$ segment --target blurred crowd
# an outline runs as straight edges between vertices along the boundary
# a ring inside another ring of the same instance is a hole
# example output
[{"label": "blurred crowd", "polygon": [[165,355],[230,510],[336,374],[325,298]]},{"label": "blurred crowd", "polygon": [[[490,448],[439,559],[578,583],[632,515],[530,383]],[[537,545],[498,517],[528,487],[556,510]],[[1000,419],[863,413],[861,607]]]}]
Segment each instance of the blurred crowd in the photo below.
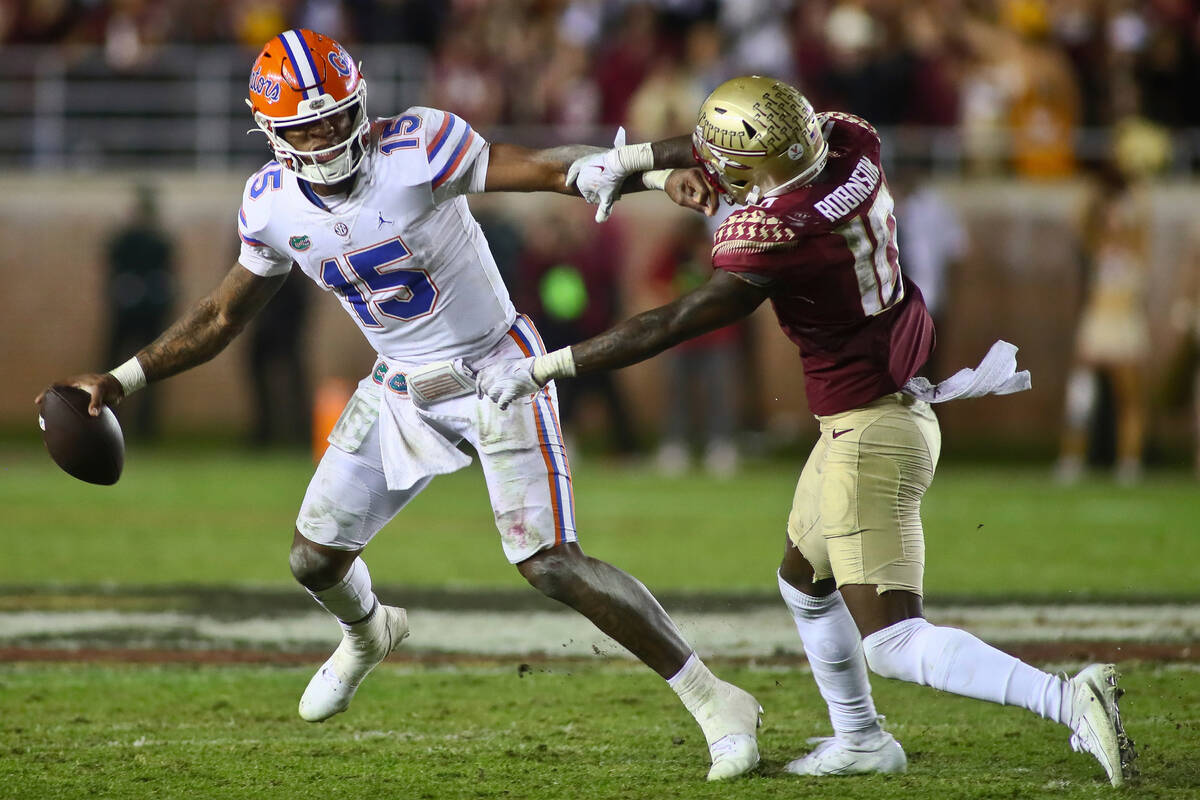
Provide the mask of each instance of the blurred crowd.
[{"label": "blurred crowd", "polygon": [[819,108],[856,112],[881,126],[956,126],[977,169],[1007,162],[1026,174],[1055,176],[1075,170],[1073,133],[1081,128],[1121,128],[1130,157],[1151,170],[1167,161],[1166,131],[1200,125],[1200,105],[1178,101],[1200,77],[1200,3],[1195,0],[561,0],[11,0],[0,6],[0,42],[57,44],[69,50],[101,47],[114,69],[137,70],[163,44],[235,43],[252,51],[282,29],[298,25],[327,33],[347,43],[405,44],[426,50],[432,67],[426,102],[456,111],[484,130],[493,125],[625,125],[639,138],[687,128],[701,99],[722,79],[740,73],[769,74],[798,83]]}]

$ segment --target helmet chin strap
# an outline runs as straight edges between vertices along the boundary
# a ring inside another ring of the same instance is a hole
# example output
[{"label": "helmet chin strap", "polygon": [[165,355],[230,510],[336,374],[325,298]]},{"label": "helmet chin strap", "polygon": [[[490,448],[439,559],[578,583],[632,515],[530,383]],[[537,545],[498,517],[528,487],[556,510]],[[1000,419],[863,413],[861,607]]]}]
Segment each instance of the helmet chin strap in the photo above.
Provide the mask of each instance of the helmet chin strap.
[{"label": "helmet chin strap", "polygon": [[308,164],[301,162],[296,172],[305,180],[314,183],[325,185],[334,185],[341,182],[351,176],[355,170],[352,166],[353,160],[349,151],[344,151],[328,162]]},{"label": "helmet chin strap", "polygon": [[309,164],[301,157],[308,154],[301,151],[289,150],[287,151],[297,166],[293,171],[303,179],[312,183],[327,185],[334,185],[350,178],[357,172],[365,155],[365,150],[360,141],[361,135],[357,133],[352,139],[335,147],[341,147],[342,151],[332,159],[323,163],[315,160]]}]

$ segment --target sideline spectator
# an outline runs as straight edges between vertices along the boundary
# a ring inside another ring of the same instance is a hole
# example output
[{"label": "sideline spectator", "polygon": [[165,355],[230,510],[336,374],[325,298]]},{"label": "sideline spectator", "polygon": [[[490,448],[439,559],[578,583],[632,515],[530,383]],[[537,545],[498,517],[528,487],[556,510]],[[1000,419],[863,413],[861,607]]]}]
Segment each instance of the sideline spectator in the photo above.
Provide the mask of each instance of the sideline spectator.
[{"label": "sideline spectator", "polygon": [[312,392],[304,344],[308,321],[309,287],[294,267],[276,294],[256,317],[249,330],[249,352],[247,365],[253,394],[252,423],[248,439],[253,447],[264,447],[272,445],[308,446],[312,424]]},{"label": "sideline spectator", "polygon": [[[738,353],[739,325],[730,325],[680,343],[667,352],[664,435],[656,456],[657,467],[666,475],[679,475],[687,470],[690,459],[689,432],[694,428],[704,444],[704,467],[712,476],[725,478],[737,474],[740,458],[735,438],[739,379]],[[679,220],[652,263],[651,276],[664,304],[704,284],[712,275],[712,237],[704,217],[693,215]]]},{"label": "sideline spectator", "polygon": [[[173,246],[160,221],[156,190],[148,184],[138,184],[133,189],[134,200],[131,218],[113,234],[107,250],[108,272],[107,296],[110,326],[106,359],[115,364],[119,358],[148,344],[163,328],[176,296]],[[127,432],[150,441],[158,435],[158,394],[156,386],[128,402],[121,404],[116,410]]]},{"label": "sideline spectator", "polygon": [[1097,377],[1103,376],[1110,382],[1113,393],[1117,432],[1116,478],[1120,483],[1133,483],[1141,478],[1146,412],[1144,364],[1150,348],[1149,329],[1145,304],[1149,263],[1148,241],[1151,213],[1142,188],[1114,162],[1100,167],[1084,210],[1080,245],[1088,278],[1075,343],[1075,363],[1068,379],[1064,428],[1055,477],[1068,484],[1081,478],[1087,452],[1087,431],[1098,401]]},{"label": "sideline spectator", "polygon": [[1169,323],[1177,343],[1166,370],[1166,405],[1173,410],[1190,402],[1191,428],[1195,476],[1200,479],[1200,224],[1195,224],[1189,234],[1188,256],[1181,267],[1169,312]]},{"label": "sideline spectator", "polygon": [[[623,237],[619,224],[593,225],[587,206],[568,211],[558,208],[545,211],[526,226],[526,248],[519,261],[520,274],[514,292],[519,306],[529,314],[547,347],[554,349],[604,330],[620,317],[619,267],[624,249]],[[603,372],[568,384],[558,394],[562,425],[569,433],[578,429],[582,401],[590,396],[599,400],[607,418],[609,440],[618,455],[631,456],[637,451],[637,439],[628,405],[617,381],[611,373]]]}]

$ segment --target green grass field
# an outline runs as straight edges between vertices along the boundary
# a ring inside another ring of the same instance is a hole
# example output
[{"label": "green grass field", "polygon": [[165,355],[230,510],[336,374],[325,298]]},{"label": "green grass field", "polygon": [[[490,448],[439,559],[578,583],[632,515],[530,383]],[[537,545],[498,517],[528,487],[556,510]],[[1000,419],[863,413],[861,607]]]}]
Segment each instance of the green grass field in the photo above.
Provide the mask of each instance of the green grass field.
[{"label": "green grass field", "polygon": [[[753,691],[769,713],[761,739],[764,763],[749,779],[711,787],[703,781],[707,758],[699,731],[660,679],[627,660],[536,661],[532,670],[518,671],[518,662],[465,661],[454,666],[384,664],[364,686],[351,711],[321,726],[303,723],[294,708],[313,666],[260,666],[0,663],[0,798],[527,798],[839,798],[1099,798],[1115,796],[1092,759],[1069,751],[1065,730],[1027,714],[877,678],[875,699],[911,758],[908,775],[812,783],[781,773],[783,764],[806,750],[805,738],[829,732],[827,718],[810,676],[802,670],[713,661],[715,670]],[[46,595],[60,588],[217,587],[295,588],[286,564],[293,520],[312,466],[301,456],[248,454],[220,448],[131,448],[124,477],[115,487],[91,487],[68,478],[36,447],[8,445],[0,450],[3,613],[21,610],[25,589]],[[1048,468],[985,467],[945,462],[925,503],[929,596],[967,600],[1198,600],[1195,565],[1200,561],[1200,490],[1185,473],[1155,474],[1138,487],[1121,488],[1099,479],[1065,489],[1050,482]],[[578,463],[575,490],[582,541],[589,553],[616,562],[660,592],[771,594],[798,463],[758,463],[731,482],[663,478],[648,469]],[[436,481],[372,545],[368,558],[376,583],[394,587],[528,590],[499,550],[481,475],[474,468]],[[1141,749],[1142,780],[1121,796],[1193,799],[1200,790],[1200,674],[1193,667],[1124,663],[1127,725]]]},{"label": "green grass field", "polygon": [[908,800],[912,798],[1195,798],[1200,775],[1196,746],[1200,732],[1200,675],[1196,671],[1127,665],[1129,733],[1141,744],[1142,780],[1119,793],[1110,788],[1092,758],[1069,751],[1066,730],[1019,710],[970,701],[891,681],[875,680],[876,701],[911,758],[908,774],[811,781],[782,773],[785,762],[806,751],[805,738],[827,733],[828,722],[809,675],[800,671],[727,668],[722,673],[754,692],[769,712],[760,736],[763,764],[748,778],[711,786],[703,781],[708,761],[702,735],[669,690],[647,671],[628,665],[555,664],[520,673],[515,665],[442,668],[384,665],[365,683],[350,711],[319,726],[300,721],[293,708],[309,670],[296,668],[0,665],[0,798],[281,798],[518,798],[607,800],[611,798],[834,799]]},{"label": "green grass field", "polygon": [[[291,586],[287,555],[294,518],[312,467],[302,456],[253,456],[221,450],[133,449],[123,479],[114,487],[95,487],[69,479],[38,449],[1,450],[0,505],[7,552],[0,562],[0,585],[92,584],[155,585],[183,583]],[[988,467],[943,464],[923,506],[928,549],[926,588],[930,597],[1199,597],[1194,564],[1200,563],[1200,486],[1186,473],[1163,474],[1128,489],[1099,479],[1066,489],[1050,482],[1048,468]],[[581,544],[590,554],[613,561],[659,591],[773,592],[787,514],[800,463],[756,464],[730,482],[714,482],[699,476],[668,480],[645,468],[620,469],[586,462],[574,469]],[[412,586],[519,587],[525,584],[502,557],[482,478],[477,467],[440,478],[381,533],[368,552],[376,581]]]}]

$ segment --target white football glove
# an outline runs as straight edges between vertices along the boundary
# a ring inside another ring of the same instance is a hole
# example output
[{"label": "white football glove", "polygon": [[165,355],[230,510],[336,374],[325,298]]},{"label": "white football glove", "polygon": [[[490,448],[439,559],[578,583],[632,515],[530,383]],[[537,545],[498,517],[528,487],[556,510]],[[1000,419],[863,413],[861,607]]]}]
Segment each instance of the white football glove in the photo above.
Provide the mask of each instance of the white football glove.
[{"label": "white football glove", "polygon": [[613,205],[620,196],[620,188],[629,171],[622,165],[618,148],[625,146],[626,135],[624,127],[619,127],[612,149],[596,153],[576,159],[570,166],[566,178],[567,187],[575,185],[583,198],[590,204],[599,204],[595,217],[597,222],[603,222],[608,219]]},{"label": "white football glove", "polygon": [[477,395],[481,398],[485,396],[494,402],[502,409],[506,409],[514,400],[534,394],[544,386],[532,376],[534,357],[499,361],[481,368],[476,376]]}]

